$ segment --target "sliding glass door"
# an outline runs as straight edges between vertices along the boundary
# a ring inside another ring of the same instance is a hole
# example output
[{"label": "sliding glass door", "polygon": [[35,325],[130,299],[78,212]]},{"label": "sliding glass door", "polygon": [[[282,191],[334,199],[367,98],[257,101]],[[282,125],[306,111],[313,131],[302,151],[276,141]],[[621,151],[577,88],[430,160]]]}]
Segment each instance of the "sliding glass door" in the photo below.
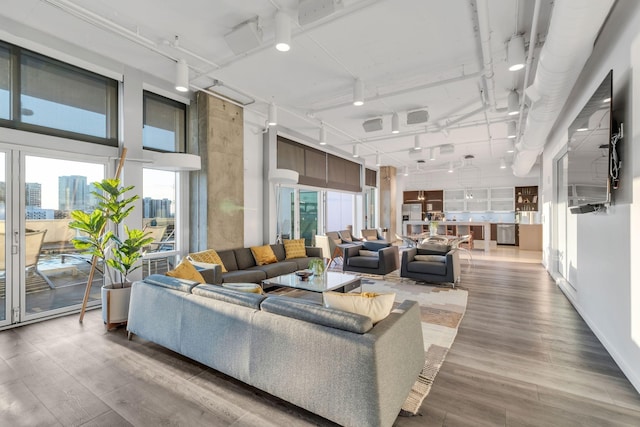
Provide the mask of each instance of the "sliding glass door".
[{"label": "sliding glass door", "polygon": [[[0,151],[0,314],[0,327],[78,309],[83,299],[90,268],[90,257],[76,251],[70,240],[77,234],[67,226],[71,220],[70,212],[75,209],[92,210],[99,201],[90,193],[95,189],[91,183],[102,179],[105,174],[105,165],[79,160],[65,160],[11,150]],[[89,305],[99,305],[102,276],[98,271],[90,288]]]}]

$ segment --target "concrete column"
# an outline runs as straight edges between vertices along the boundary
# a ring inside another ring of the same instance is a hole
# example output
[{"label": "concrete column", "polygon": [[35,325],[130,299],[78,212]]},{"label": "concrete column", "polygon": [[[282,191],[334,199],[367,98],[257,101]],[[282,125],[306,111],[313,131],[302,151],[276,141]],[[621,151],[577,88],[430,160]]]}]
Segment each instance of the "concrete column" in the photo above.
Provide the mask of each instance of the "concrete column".
[{"label": "concrete column", "polygon": [[202,163],[200,174],[206,175],[206,189],[201,189],[196,193],[192,192],[192,197],[206,197],[206,201],[199,199],[201,217],[197,219],[201,227],[206,227],[206,247],[221,250],[242,247],[244,243],[244,162],[243,152],[244,140],[243,109],[238,106],[201,92],[198,95],[198,142]]},{"label": "concrete column", "polygon": [[380,213],[379,215],[381,228],[388,228],[387,237],[390,241],[395,241],[395,234],[397,233],[396,222],[398,207],[396,202],[397,194],[397,184],[396,177],[397,171],[395,167],[391,166],[382,166],[380,169],[380,192]]}]

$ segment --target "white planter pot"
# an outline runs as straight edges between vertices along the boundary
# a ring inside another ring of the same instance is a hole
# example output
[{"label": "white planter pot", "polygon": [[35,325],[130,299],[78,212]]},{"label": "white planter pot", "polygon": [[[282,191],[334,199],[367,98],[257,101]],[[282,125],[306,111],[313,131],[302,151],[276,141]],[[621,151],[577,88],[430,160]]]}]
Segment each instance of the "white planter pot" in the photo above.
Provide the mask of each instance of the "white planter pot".
[{"label": "white planter pot", "polygon": [[108,330],[119,325],[127,322],[128,317],[129,305],[131,290],[131,284],[129,283],[122,287],[114,288],[114,285],[105,285],[101,288],[102,304],[102,312],[103,320]]}]

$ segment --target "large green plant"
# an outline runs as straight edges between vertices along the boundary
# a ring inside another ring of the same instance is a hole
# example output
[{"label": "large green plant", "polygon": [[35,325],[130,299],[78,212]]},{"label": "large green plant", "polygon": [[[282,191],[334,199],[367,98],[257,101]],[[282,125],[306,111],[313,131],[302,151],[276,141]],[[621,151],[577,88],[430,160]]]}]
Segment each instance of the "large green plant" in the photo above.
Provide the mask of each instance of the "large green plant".
[{"label": "large green plant", "polygon": [[124,229],[127,238],[121,239],[118,234],[120,224],[134,209],[133,204],[140,196],[124,197],[125,193],[132,190],[135,186],[121,187],[119,179],[106,179],[92,184],[99,190],[91,192],[99,199],[98,207],[89,213],[81,210],[75,210],[71,212],[72,221],[68,226],[83,233],[79,236],[70,240],[76,248],[103,261],[105,265],[105,272],[114,286],[128,282],[127,275],[141,266],[134,265],[142,255],[142,249],[153,242],[153,238],[143,231],[138,229],[130,229],[125,224]]}]

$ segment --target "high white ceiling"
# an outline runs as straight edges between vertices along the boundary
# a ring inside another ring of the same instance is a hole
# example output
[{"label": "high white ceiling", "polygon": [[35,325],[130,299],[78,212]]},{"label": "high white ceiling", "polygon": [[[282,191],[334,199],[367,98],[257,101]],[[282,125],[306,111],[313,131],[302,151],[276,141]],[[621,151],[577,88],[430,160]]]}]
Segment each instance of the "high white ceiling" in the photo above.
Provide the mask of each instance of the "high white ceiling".
[{"label": "high white ceiling", "polygon": [[[476,0],[334,0],[336,10],[328,16],[302,26],[298,22],[299,1],[295,0],[135,0],[3,0],[0,10],[0,20],[15,33],[32,28],[74,45],[172,82],[175,76],[175,59],[182,58],[189,62],[191,89],[212,87],[242,102],[250,101],[245,107],[267,116],[269,101],[278,105],[278,125],[307,137],[307,141],[318,141],[321,122],[326,126],[328,147],[349,154],[355,143],[368,166],[374,166],[377,152],[382,155],[382,164],[416,169],[416,161],[421,158],[427,161],[420,169],[441,169],[450,161],[460,165],[465,155],[474,155],[474,165],[496,168],[502,158],[510,162],[506,107],[508,91],[515,88],[520,92],[531,83],[535,74],[538,52],[545,39],[553,6],[553,0],[541,0],[533,60],[526,86],[524,81],[525,71],[511,72],[507,69],[507,42],[514,33],[524,34],[527,46],[531,37],[534,1]],[[235,55],[223,37],[241,23],[257,18],[263,33],[262,45],[239,55]],[[274,48],[275,14],[280,9],[291,17],[293,33],[290,52],[280,52]],[[352,106],[354,78],[364,81],[365,104],[360,107]],[[406,112],[427,108],[429,121],[411,126],[406,123]],[[382,118],[384,129],[366,133],[361,123],[370,118]],[[400,117],[400,134],[391,134],[391,116],[395,111]],[[451,154],[440,154],[437,147],[452,143],[455,148]],[[410,154],[417,134],[423,154]],[[479,22],[487,10],[489,31],[482,31]],[[428,161],[429,147],[436,147],[436,161]],[[482,40],[491,47],[483,55]],[[318,6],[332,1],[311,1]]]}]

